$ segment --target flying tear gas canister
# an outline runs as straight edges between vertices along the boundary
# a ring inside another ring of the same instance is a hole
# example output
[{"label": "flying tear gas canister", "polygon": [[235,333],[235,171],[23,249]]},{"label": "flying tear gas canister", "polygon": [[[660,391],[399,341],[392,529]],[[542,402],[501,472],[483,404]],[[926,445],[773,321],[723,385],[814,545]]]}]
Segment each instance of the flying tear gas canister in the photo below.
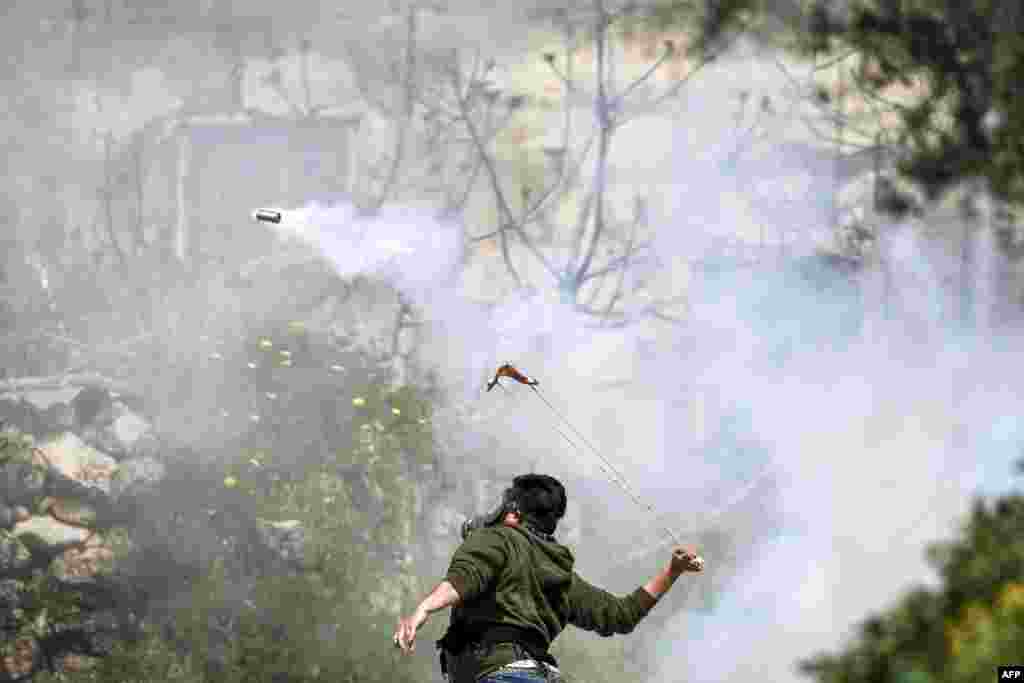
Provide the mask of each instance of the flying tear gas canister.
[{"label": "flying tear gas canister", "polygon": [[275,209],[267,209],[261,208],[254,211],[252,215],[255,220],[263,222],[267,222],[277,224],[281,223],[282,217],[282,212]]}]

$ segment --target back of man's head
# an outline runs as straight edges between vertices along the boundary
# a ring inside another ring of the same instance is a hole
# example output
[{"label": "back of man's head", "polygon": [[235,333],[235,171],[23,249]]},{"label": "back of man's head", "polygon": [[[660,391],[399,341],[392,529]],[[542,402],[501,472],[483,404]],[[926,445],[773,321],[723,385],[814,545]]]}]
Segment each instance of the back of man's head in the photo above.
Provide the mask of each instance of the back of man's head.
[{"label": "back of man's head", "polygon": [[514,495],[523,519],[539,531],[548,534],[554,534],[558,521],[565,515],[567,498],[564,486],[556,479],[548,475],[536,474],[527,474],[516,477],[513,482]]}]

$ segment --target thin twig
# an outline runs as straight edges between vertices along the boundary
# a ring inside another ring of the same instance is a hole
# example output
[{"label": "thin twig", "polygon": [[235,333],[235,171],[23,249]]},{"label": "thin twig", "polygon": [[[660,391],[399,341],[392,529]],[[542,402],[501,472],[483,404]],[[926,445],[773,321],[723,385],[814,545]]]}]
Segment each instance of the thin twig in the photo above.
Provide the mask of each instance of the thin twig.
[{"label": "thin twig", "polygon": [[553,59],[546,60],[549,67],[559,78],[567,92],[574,94],[577,92],[577,88],[570,79],[568,75],[562,73],[555,64]]},{"label": "thin twig", "polygon": [[461,77],[456,67],[452,72],[452,83],[464,122],[487,172],[498,205],[500,226],[499,233],[503,257],[506,267],[512,275],[518,286],[522,286],[522,280],[511,262],[506,231],[510,229],[518,235],[523,244],[552,276],[557,276],[551,263],[536,246],[515,219],[509,203],[501,186],[495,165],[469,112],[467,97],[462,95]]},{"label": "thin twig", "polygon": [[522,280],[511,260],[505,227],[507,221],[512,221],[512,214],[505,197],[493,162],[490,158],[471,117],[467,103],[461,91],[461,79],[456,62],[452,69],[452,85],[464,122],[487,172],[499,209],[499,222],[502,227],[498,231],[502,255],[506,268],[518,286],[522,286]]},{"label": "thin twig", "polygon": [[569,272],[573,265],[578,261],[583,242],[585,235],[586,227],[589,221],[593,205],[595,190],[592,188],[585,196],[581,207],[578,214],[572,242],[570,246],[570,252],[565,267],[565,271]]},{"label": "thin twig", "polygon": [[454,202],[449,202],[448,207],[450,211],[458,213],[462,212],[467,204],[480,173],[483,168],[483,164],[479,157],[473,162],[473,168],[466,182],[461,198]]},{"label": "thin twig", "polygon": [[858,47],[842,55],[837,56],[831,60],[819,65],[812,66],[812,71],[820,71],[831,67],[845,60],[861,51]]},{"label": "thin twig", "polygon": [[623,105],[627,97],[638,87],[650,79],[653,75],[674,53],[674,49],[666,47],[662,56],[657,60],[639,77],[635,80],[615,98],[615,107],[617,108]]},{"label": "thin twig", "polygon": [[[545,207],[549,201],[563,196],[579,177],[582,166],[589,155],[592,146],[597,137],[596,133],[591,135],[585,144],[579,158],[571,165],[566,158],[560,169],[560,174],[549,188],[539,196],[534,205],[525,212],[523,220],[524,224],[532,221]],[[565,154],[568,158],[568,150]]]},{"label": "thin twig", "polygon": [[696,66],[692,69],[683,77],[679,79],[663,94],[654,100],[653,106],[657,107],[670,97],[674,97],[683,86],[706,66],[715,60],[731,46],[731,42],[719,52],[711,55],[703,56]]},{"label": "thin twig", "polygon": [[504,229],[505,228],[500,228],[494,231],[481,235],[472,237],[470,241],[475,242],[485,241],[500,236]]},{"label": "thin twig", "polygon": [[417,14],[418,9],[414,6],[409,9],[407,20],[405,71],[402,84],[403,92],[403,111],[398,127],[394,152],[386,180],[378,195],[368,208],[372,212],[379,210],[393,192],[401,166],[404,161],[416,98],[415,93],[416,56]]},{"label": "thin twig", "polygon": [[[626,268],[622,267],[618,269],[618,277],[615,290],[610,298],[607,306],[605,310],[605,317],[611,312],[615,305],[621,297],[625,278]],[[624,256],[627,262],[632,255],[637,225],[641,220],[638,214],[631,223],[630,231]]]},{"label": "thin twig", "polygon": [[[630,252],[614,259],[598,269],[591,269],[583,279],[584,282],[618,271],[627,266],[637,262],[633,257],[639,252],[650,247],[651,243],[647,242],[633,246]],[[633,232],[631,230],[631,240]]]}]

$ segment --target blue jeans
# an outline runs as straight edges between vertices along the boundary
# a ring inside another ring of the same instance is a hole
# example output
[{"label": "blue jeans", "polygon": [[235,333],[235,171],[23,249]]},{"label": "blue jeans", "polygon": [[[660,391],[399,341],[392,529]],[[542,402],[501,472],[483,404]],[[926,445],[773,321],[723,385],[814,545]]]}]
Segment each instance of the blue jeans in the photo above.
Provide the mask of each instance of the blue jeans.
[{"label": "blue jeans", "polygon": [[515,669],[503,668],[479,679],[476,683],[562,683],[563,680],[561,676],[553,672],[546,672],[543,668],[527,669]]}]

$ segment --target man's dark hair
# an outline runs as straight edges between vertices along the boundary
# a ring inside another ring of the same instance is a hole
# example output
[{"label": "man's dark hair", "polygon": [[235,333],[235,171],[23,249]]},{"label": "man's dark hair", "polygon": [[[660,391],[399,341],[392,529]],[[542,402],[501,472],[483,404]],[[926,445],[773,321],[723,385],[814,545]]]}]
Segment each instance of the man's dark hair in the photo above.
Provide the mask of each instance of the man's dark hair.
[{"label": "man's dark hair", "polygon": [[539,531],[548,534],[553,534],[558,522],[565,514],[567,498],[564,486],[556,479],[548,475],[536,474],[527,474],[516,477],[513,481],[513,497],[524,520]]}]

